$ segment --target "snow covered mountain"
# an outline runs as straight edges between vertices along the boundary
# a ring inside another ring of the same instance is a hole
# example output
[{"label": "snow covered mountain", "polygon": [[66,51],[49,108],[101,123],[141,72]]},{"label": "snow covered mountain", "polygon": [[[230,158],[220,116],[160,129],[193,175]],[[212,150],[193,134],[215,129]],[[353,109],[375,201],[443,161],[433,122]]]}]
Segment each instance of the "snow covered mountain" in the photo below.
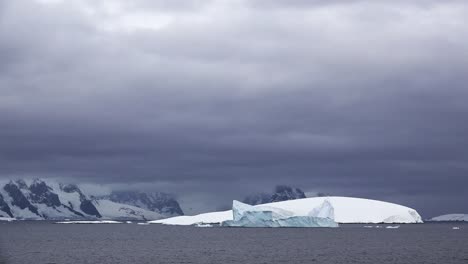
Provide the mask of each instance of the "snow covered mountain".
[{"label": "snow covered mountain", "polygon": [[184,214],[175,199],[169,199],[169,195],[153,193],[151,197],[165,197],[158,200],[150,200],[157,203],[142,204],[137,201],[113,201],[108,197],[102,197],[98,198],[86,195],[77,185],[69,184],[63,184],[52,181],[48,182],[36,179],[28,183],[23,180],[10,181],[0,188],[0,217],[5,217],[21,219],[32,219],[36,220],[47,219],[131,219],[140,220],[159,219]]},{"label": "snow covered mountain", "polygon": [[[295,216],[305,216],[309,215],[320,216],[321,212],[334,216],[334,220],[339,223],[422,223],[421,217],[416,210],[400,205],[381,201],[358,198],[344,197],[314,197],[259,205],[290,211]],[[219,223],[233,219],[233,213],[231,209],[227,211],[206,213],[193,216],[182,216],[159,220],[149,222],[172,225],[192,225],[202,223],[208,224]],[[327,208],[323,208],[324,203],[327,204]]]},{"label": "snow covered mountain", "polygon": [[251,205],[256,205],[269,203],[276,202],[291,200],[306,198],[305,194],[301,189],[283,185],[280,185],[275,187],[273,194],[261,193],[248,196],[242,202]]},{"label": "snow covered mountain", "polygon": [[460,222],[464,221],[468,222],[468,214],[445,214],[447,215],[443,215],[431,218],[429,221],[455,221]]},{"label": "snow covered mountain", "polygon": [[158,212],[164,215],[169,216],[176,216],[183,215],[183,212],[179,204],[173,196],[169,194],[158,192],[154,192],[150,193],[135,191],[115,191],[109,195],[102,198],[107,199],[113,202],[118,203],[130,205],[141,208],[151,211]]}]

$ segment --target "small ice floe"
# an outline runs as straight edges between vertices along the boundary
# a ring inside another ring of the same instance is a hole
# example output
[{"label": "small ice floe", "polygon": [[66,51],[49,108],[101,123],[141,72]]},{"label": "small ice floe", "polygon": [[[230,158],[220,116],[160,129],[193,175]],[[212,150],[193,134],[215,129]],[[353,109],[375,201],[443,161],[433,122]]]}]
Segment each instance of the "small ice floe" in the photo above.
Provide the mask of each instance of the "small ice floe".
[{"label": "small ice floe", "polygon": [[56,224],[120,224],[123,222],[108,220],[97,220],[95,221],[66,221],[56,222]]},{"label": "small ice floe", "polygon": [[364,226],[364,228],[373,228],[375,226],[371,226],[367,225],[368,226]]},{"label": "small ice floe", "polygon": [[16,220],[15,218],[5,217],[0,217],[0,221],[10,222]]},{"label": "small ice floe", "polygon": [[212,225],[210,224],[198,223],[194,226],[199,227],[212,227]]},{"label": "small ice floe", "polygon": [[401,226],[397,225],[395,226],[386,226],[386,229],[397,229]]},{"label": "small ice floe", "polygon": [[459,227],[452,227],[453,230],[459,230],[461,228]]},{"label": "small ice floe", "polygon": [[150,223],[146,222],[139,222],[141,223],[137,223],[137,225],[150,225]]},{"label": "small ice floe", "polygon": [[131,221],[126,221],[127,224],[131,224],[133,222]]},{"label": "small ice floe", "polygon": [[376,228],[381,228],[383,227],[378,225],[376,226],[374,227]]}]

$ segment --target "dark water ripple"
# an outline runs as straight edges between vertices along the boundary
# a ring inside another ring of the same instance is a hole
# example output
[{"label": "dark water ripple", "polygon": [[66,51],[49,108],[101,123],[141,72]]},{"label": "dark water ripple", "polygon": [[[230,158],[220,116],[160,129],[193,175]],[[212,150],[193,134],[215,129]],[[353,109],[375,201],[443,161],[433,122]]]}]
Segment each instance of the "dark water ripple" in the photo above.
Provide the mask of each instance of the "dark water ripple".
[{"label": "dark water ripple", "polygon": [[[468,264],[468,224],[437,224],[403,225],[398,229],[375,229],[363,228],[363,225],[348,225],[335,229],[263,229],[182,227],[151,225],[147,226],[132,224],[104,225],[61,225],[44,222],[17,222],[13,223],[0,223],[0,263],[14,264],[19,263],[100,263],[104,264],[127,263],[251,263],[368,263],[376,264],[381,263],[463,263]],[[452,226],[460,226],[461,230],[451,230]]]}]

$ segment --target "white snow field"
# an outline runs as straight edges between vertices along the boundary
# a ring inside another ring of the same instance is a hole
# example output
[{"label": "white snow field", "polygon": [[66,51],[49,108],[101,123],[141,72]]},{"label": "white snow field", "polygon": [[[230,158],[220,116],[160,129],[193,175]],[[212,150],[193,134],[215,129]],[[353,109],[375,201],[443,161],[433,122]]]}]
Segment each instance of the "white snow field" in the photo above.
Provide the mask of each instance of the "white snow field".
[{"label": "white snow field", "polygon": [[[254,207],[263,207],[267,206],[292,212],[294,216],[307,216],[315,213],[325,213],[325,210],[318,209],[324,205],[328,214],[333,214],[334,220],[338,223],[423,223],[422,218],[415,209],[392,203],[368,199],[347,197],[313,197],[265,204]],[[232,210],[227,211],[205,213],[193,216],[180,216],[160,220],[150,221],[150,223],[156,223],[170,225],[215,224],[234,219]],[[323,202],[328,201],[328,204]]]},{"label": "white snow field", "polygon": [[430,221],[468,221],[468,214],[445,214],[447,215],[443,215],[435,217],[430,219]]},{"label": "white snow field", "polygon": [[9,222],[16,220],[14,218],[6,217],[0,217],[0,221],[4,221]]},{"label": "white snow field", "polygon": [[118,221],[104,220],[92,220],[90,221],[85,220],[81,221],[64,221],[56,222],[56,224],[121,224],[123,223]]}]

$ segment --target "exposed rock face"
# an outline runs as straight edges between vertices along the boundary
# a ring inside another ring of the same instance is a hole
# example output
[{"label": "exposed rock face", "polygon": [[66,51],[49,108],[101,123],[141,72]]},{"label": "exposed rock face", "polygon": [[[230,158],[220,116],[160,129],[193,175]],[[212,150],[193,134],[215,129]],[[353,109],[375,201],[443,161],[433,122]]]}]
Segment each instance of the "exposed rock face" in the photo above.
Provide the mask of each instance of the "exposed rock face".
[{"label": "exposed rock face", "polygon": [[242,202],[251,205],[255,205],[268,203],[275,202],[291,200],[306,198],[304,192],[298,188],[294,188],[289,186],[281,185],[276,186],[273,194],[260,193],[260,194],[251,195],[245,198]]},{"label": "exposed rock face", "polygon": [[[39,216],[40,216],[36,207],[32,205],[28,199],[25,196],[18,186],[14,182],[10,181],[10,183],[6,184],[4,187],[4,189],[9,195],[12,200],[11,204],[20,208],[21,209],[26,209],[26,208],[33,213]],[[22,187],[24,186],[19,185]]]},{"label": "exposed rock face", "polygon": [[166,215],[174,216],[183,215],[183,212],[179,204],[172,195],[164,193],[157,192],[149,193],[134,191],[120,191],[116,192],[112,192],[109,196],[109,200],[119,203],[131,205]]},{"label": "exposed rock face", "polygon": [[101,216],[101,215],[96,208],[93,203],[89,200],[83,200],[80,205],[80,209],[86,214],[98,217],[99,219]]},{"label": "exposed rock face", "polygon": [[[99,218],[103,217],[101,215],[92,202],[92,200],[88,199],[82,192],[78,187],[78,186],[73,184],[69,184],[65,185],[61,184],[60,186],[61,190],[67,193],[76,193],[79,197],[80,202],[81,202],[79,206],[80,210],[87,215],[88,215],[94,216]],[[74,205],[70,203],[69,205],[74,211]]]},{"label": "exposed rock face", "polygon": [[9,217],[13,217],[13,214],[12,214],[10,209],[8,205],[5,201],[1,193],[0,195],[0,216],[5,216],[1,214],[3,212]]},{"label": "exposed rock face", "polygon": [[46,183],[42,181],[36,180],[30,185],[29,189],[31,194],[31,198],[32,202],[37,203],[41,203],[46,205],[50,207],[57,207],[61,205],[58,195],[52,192],[52,188],[46,185]]},{"label": "exposed rock face", "polygon": [[271,198],[271,202],[275,202],[291,200],[298,199],[306,198],[306,197],[303,191],[298,188],[294,188],[289,186],[279,185],[281,186],[276,186],[275,191]]}]

